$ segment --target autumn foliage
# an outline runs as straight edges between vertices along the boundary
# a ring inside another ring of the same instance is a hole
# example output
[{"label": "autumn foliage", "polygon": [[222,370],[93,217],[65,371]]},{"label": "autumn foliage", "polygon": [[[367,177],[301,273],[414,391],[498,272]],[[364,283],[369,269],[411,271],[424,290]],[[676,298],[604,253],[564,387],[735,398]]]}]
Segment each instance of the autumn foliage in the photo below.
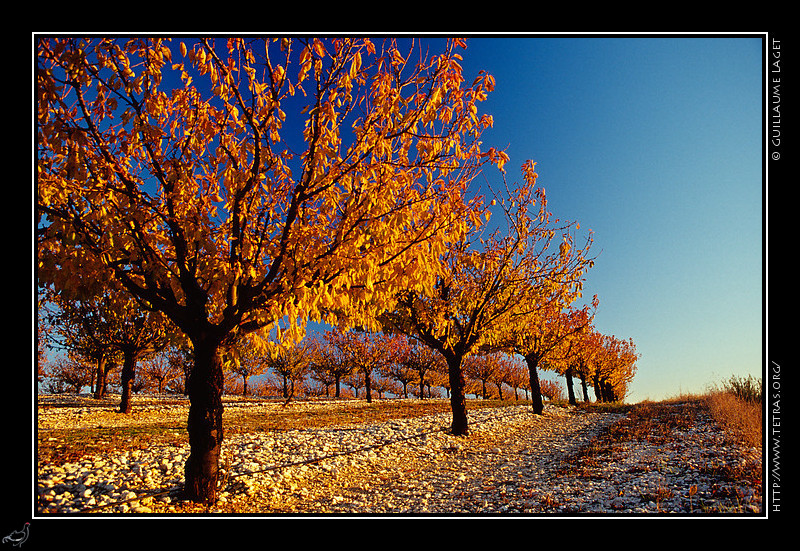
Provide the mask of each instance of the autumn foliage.
[{"label": "autumn foliage", "polygon": [[[272,40],[251,37],[175,42],[158,38],[40,38],[36,45],[37,159],[37,281],[67,301],[88,301],[107,292],[126,296],[144,311],[157,312],[189,344],[193,363],[185,384],[191,403],[188,424],[192,454],[186,464],[186,495],[197,502],[216,500],[219,452],[223,437],[222,396],[225,366],[238,370],[243,380],[263,370],[258,354],[279,362],[276,345],[287,353],[303,341],[307,322],[327,322],[338,329],[341,340],[307,346],[302,369],[338,386],[346,368],[356,366],[369,383],[373,371],[401,376],[400,365],[417,374],[414,385],[429,386],[437,365],[446,364],[454,416],[453,432],[466,433],[463,360],[478,353],[517,352],[506,328],[523,328],[542,316],[556,316],[579,298],[585,271],[591,266],[588,245],[575,243],[576,224],[552,220],[531,161],[523,164],[522,180],[487,199],[473,190],[476,177],[489,165],[504,171],[506,153],[483,144],[480,136],[494,121],[478,109],[495,85],[484,71],[467,80],[460,65],[464,40],[444,40],[441,53],[433,54],[416,40],[286,38]],[[633,373],[631,342],[608,340],[584,373],[605,399],[620,399]],[[498,230],[487,230],[493,205],[502,212]]]}]

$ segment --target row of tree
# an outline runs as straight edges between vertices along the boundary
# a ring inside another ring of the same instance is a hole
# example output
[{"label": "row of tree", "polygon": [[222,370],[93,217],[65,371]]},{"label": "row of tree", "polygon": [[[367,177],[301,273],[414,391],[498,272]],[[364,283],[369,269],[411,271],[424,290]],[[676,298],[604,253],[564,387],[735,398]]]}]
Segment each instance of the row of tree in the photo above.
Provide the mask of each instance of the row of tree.
[{"label": "row of tree", "polygon": [[[186,497],[199,502],[215,502],[223,437],[222,404],[225,365],[246,363],[248,354],[267,356],[302,342],[307,321],[324,321],[348,334],[348,329],[409,336],[441,355],[446,365],[454,434],[467,434],[465,362],[481,353],[517,354],[526,360],[535,411],[542,411],[537,369],[559,365],[556,352],[589,316],[589,309],[572,309],[581,293],[591,239],[576,243],[577,224],[557,221],[549,213],[531,161],[522,165],[522,183],[508,185],[505,176],[506,153],[482,144],[481,136],[493,120],[478,110],[495,83],[485,71],[467,81],[460,65],[465,40],[443,40],[439,55],[415,39],[287,38],[196,39],[176,44],[162,38],[38,38],[37,42],[36,92],[37,106],[37,276],[52,310],[68,326],[111,323],[116,354],[122,354],[123,403],[128,398],[136,359],[174,338],[192,348],[192,364],[186,384],[190,405],[187,425],[191,452],[185,467]],[[575,364],[573,370],[606,399],[620,398],[633,370],[628,343],[609,355],[597,377]],[[475,190],[476,177],[491,165],[500,170],[503,190]],[[105,377],[105,359],[90,340],[76,334],[74,344],[95,360],[97,377]],[[503,218],[491,232],[487,224],[492,213]]]},{"label": "row of tree", "polygon": [[[374,392],[381,398],[389,396],[408,398],[436,398],[449,394],[446,370],[442,360],[426,348],[414,344],[401,355],[393,354],[391,362],[382,361],[378,368],[358,369],[363,363],[349,363],[340,350],[319,347],[316,339],[274,357],[248,354],[238,362],[225,364],[225,393],[291,400],[295,397],[364,397],[370,400]],[[121,373],[118,368],[122,361],[121,356],[112,354],[105,366],[105,377],[97,377],[97,364],[77,353],[68,352],[44,359],[40,372],[39,382],[43,391],[49,393],[81,393],[88,387],[95,398],[105,397],[111,388],[114,392],[122,389]],[[523,364],[502,354],[482,355],[468,358],[465,367],[468,393],[477,397],[507,399],[513,394],[513,398],[527,400],[529,395],[527,371]],[[133,393],[186,394],[186,382],[191,366],[191,349],[170,346],[160,351],[143,357],[138,362],[131,389]],[[564,397],[563,389],[557,382],[544,380],[541,391],[545,398],[559,400]],[[418,354],[433,357],[425,361]]]},{"label": "row of tree", "polygon": [[[333,329],[302,346],[280,351],[273,357],[286,357],[294,360],[282,363],[294,369],[276,370],[284,380],[301,379],[308,375],[322,386],[329,397],[332,386],[335,397],[339,396],[343,379],[353,389],[364,389],[366,401],[370,401],[373,387],[379,392],[389,391],[398,396],[408,397],[410,386],[418,397],[432,396],[432,387],[441,387],[449,397],[451,392],[448,366],[442,355],[415,339],[403,334],[379,334],[356,331],[343,332]],[[624,342],[592,332],[579,331],[569,336],[558,350],[553,350],[543,368],[564,376],[570,404],[576,405],[577,399],[573,387],[573,376],[580,381],[583,401],[590,402],[588,387],[593,388],[597,401],[619,401],[627,392],[627,387],[633,376],[636,357],[632,342]],[[505,399],[504,388],[510,389],[515,399],[519,399],[519,391],[524,392],[526,401],[534,391],[531,387],[530,370],[518,355],[498,351],[475,353],[465,358],[461,369],[465,380],[465,393],[487,398],[491,396]],[[542,398],[561,399],[561,387],[553,381],[539,381],[536,401]],[[594,340],[584,346],[578,341],[585,338]],[[380,379],[392,381],[389,386]]]},{"label": "row of tree", "polygon": [[[332,329],[292,347],[282,347],[267,355],[255,352],[248,339],[238,343],[234,352],[225,355],[225,392],[291,399],[296,396],[341,398],[344,386],[348,389],[347,396],[363,396],[370,402],[375,391],[381,399],[387,395],[419,398],[449,396],[447,367],[440,354],[404,335],[385,335]],[[44,328],[39,344],[60,352],[50,359],[44,349],[40,352],[39,383],[46,392],[59,393],[67,392],[78,393],[88,387],[95,398],[104,398],[111,384],[121,391],[120,413],[131,412],[131,392],[185,394],[192,363],[191,346],[176,339],[163,339],[160,346],[142,347],[129,356],[137,360],[127,362],[114,332],[104,333],[111,325],[95,323],[78,330],[71,324],[48,326],[48,322],[68,321],[63,315],[42,312],[40,327]],[[467,393],[483,398],[514,399],[530,400],[530,381],[527,368],[518,356],[496,352],[470,355],[463,365]],[[563,357],[544,366],[566,378],[569,402],[575,405],[578,399],[572,385],[572,375],[579,377],[583,402],[590,402],[588,388],[593,387],[597,401],[613,401],[624,395],[627,382],[617,375],[612,385],[600,360],[602,356],[593,355],[568,362]],[[550,400],[564,400],[563,386],[556,381],[545,379],[540,381],[540,395]],[[95,310],[79,321],[97,320]],[[259,381],[253,389],[252,379]]]}]

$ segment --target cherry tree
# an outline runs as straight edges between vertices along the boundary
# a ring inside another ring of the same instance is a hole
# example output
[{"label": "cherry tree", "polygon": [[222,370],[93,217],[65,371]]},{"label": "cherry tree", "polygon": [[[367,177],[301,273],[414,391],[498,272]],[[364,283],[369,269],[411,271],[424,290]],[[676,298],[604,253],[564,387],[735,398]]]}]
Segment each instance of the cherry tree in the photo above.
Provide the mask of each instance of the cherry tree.
[{"label": "cherry tree", "polygon": [[[510,349],[509,343],[514,343],[509,330],[541,309],[543,297],[550,302],[567,302],[580,291],[583,273],[590,262],[585,257],[589,244],[579,249],[574,246],[571,233],[572,223],[561,223],[547,210],[544,190],[536,185],[535,163],[528,161],[522,166],[523,182],[507,192],[500,200],[505,224],[486,236],[481,218],[477,216],[470,219],[470,232],[461,240],[452,243],[443,254],[444,269],[434,287],[425,292],[405,290],[399,295],[395,308],[381,315],[381,321],[392,330],[411,335],[440,353],[447,361],[452,414],[452,432],[457,435],[468,434],[463,363],[469,355],[484,351]],[[484,215],[490,213],[484,204]]]},{"label": "cherry tree", "polygon": [[353,321],[390,308],[400,290],[431,290],[440,271],[440,253],[466,230],[463,220],[475,214],[464,194],[484,164],[504,160],[496,150],[482,146],[480,135],[493,121],[477,109],[494,85],[490,75],[481,72],[471,84],[464,78],[460,63],[464,40],[447,40],[436,56],[417,41],[334,38],[203,38],[177,43],[156,37],[36,38],[37,276],[62,290],[90,282],[126,291],[146,308],[161,312],[191,340],[194,362],[187,385],[190,402],[188,428],[191,453],[185,465],[185,495],[194,502],[216,502],[222,439],[222,352],[243,334],[265,329],[280,340],[301,341],[306,321],[326,319],[344,311]]}]

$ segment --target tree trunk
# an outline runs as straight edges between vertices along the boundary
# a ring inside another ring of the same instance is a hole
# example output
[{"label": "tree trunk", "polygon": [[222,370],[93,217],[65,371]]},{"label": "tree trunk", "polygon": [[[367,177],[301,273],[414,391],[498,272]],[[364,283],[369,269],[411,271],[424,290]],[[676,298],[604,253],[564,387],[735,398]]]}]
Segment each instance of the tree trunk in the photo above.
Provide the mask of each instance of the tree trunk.
[{"label": "tree trunk", "polygon": [[131,399],[132,389],[135,373],[135,368],[136,358],[134,354],[125,352],[123,366],[121,374],[121,398],[119,412],[125,414],[130,414],[132,410],[132,403]]},{"label": "tree trunk", "polygon": [[596,374],[593,378],[593,386],[596,399],[596,402],[603,402],[603,398],[602,389],[600,385],[598,376]]},{"label": "tree trunk", "polygon": [[541,394],[541,389],[539,381],[537,369],[538,359],[534,356],[525,356],[526,363],[529,369],[532,407],[535,414],[540,415],[543,413],[543,404]]},{"label": "tree trunk", "polygon": [[96,371],[96,385],[94,397],[96,399],[100,399],[105,397],[107,377],[108,370],[107,369],[108,360],[105,357],[98,359]]},{"label": "tree trunk", "polygon": [[457,355],[448,355],[447,359],[450,391],[450,398],[452,414],[452,421],[451,430],[453,435],[460,436],[466,436],[468,433],[468,422],[466,410],[465,393],[465,383],[461,363],[461,357]]},{"label": "tree trunk", "polygon": [[364,370],[365,379],[366,395],[366,399],[367,403],[372,403],[371,383],[370,370]]},{"label": "tree trunk", "polygon": [[589,403],[589,399],[588,392],[586,377],[585,373],[581,372],[580,375],[581,384],[583,396],[583,399],[585,403]]},{"label": "tree trunk", "polygon": [[569,404],[574,406],[577,405],[574,391],[573,387],[572,368],[571,366],[567,368],[565,373],[566,383],[568,394]]},{"label": "tree trunk", "polygon": [[190,402],[187,426],[189,435],[190,454],[185,464],[185,494],[187,499],[199,503],[213,504],[217,499],[219,468],[219,459],[223,437],[223,406],[222,402],[223,380],[222,362],[219,353],[219,343],[200,340],[193,341],[195,353],[195,363],[187,385]]},{"label": "tree trunk", "polygon": [[610,402],[615,402],[619,400],[611,384],[607,380],[600,383],[603,388],[603,393],[605,401]]}]

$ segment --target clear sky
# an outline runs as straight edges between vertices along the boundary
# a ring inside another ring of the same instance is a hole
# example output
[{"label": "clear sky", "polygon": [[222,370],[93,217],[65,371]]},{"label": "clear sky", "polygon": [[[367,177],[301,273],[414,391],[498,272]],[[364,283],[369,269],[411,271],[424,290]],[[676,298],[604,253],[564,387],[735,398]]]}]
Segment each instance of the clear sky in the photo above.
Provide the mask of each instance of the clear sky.
[{"label": "clear sky", "polygon": [[505,37],[471,37],[464,55],[463,69],[468,82],[483,68],[495,77],[497,87],[483,107],[494,119],[494,128],[483,136],[487,145],[507,147],[512,161],[507,166],[509,180],[519,180],[519,168],[526,159],[537,161],[538,183],[546,189],[549,207],[557,217],[577,221],[594,232],[595,267],[587,273],[585,296],[598,295],[601,303],[595,320],[598,331],[634,340],[641,357],[627,400],[664,399],[685,392],[699,392],[732,376],[760,375],[762,367],[763,176],[763,46],[761,37]]}]

